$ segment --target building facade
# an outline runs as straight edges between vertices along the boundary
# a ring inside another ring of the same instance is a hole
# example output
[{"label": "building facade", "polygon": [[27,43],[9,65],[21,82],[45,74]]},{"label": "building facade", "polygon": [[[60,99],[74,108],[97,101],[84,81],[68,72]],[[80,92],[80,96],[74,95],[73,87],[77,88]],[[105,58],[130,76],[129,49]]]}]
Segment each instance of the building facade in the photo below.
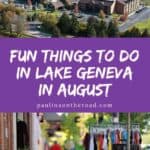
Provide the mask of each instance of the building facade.
[{"label": "building facade", "polygon": [[140,0],[117,0],[115,8],[115,12],[119,14],[126,14],[124,13],[130,14],[138,9],[140,5]]},{"label": "building facade", "polygon": [[139,8],[140,2],[140,0],[80,0],[78,4],[81,11],[94,12],[98,12],[103,9],[104,13],[108,14],[108,15],[113,13],[122,14],[128,13],[129,14],[135,11]]},{"label": "building facade", "polygon": [[40,123],[38,117],[36,113],[0,113],[0,150],[23,150],[21,149],[30,150],[43,150],[42,144],[43,145],[42,137],[40,127]]},{"label": "building facade", "polygon": [[80,0],[78,4],[79,5],[79,9],[82,11],[93,12],[100,12],[98,11],[102,10],[107,14],[111,14],[113,13],[115,8],[116,0]]}]

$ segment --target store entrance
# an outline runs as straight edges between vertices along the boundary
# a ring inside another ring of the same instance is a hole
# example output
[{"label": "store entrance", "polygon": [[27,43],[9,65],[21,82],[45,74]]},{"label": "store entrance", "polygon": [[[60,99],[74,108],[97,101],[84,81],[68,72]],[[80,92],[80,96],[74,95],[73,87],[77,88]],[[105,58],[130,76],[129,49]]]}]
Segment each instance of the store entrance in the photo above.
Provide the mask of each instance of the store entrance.
[{"label": "store entrance", "polygon": [[16,130],[17,142],[16,140],[17,146],[17,150],[29,150],[30,145],[29,142],[29,135],[30,131],[29,133],[30,128],[30,124],[29,121],[30,123],[29,117],[29,113],[16,113]]}]

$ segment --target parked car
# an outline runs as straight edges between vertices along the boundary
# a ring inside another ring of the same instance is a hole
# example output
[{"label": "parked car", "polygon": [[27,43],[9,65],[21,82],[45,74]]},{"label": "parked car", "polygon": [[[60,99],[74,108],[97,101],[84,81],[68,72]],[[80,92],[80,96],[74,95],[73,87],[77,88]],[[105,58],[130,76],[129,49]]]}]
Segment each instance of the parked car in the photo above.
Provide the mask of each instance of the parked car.
[{"label": "parked car", "polygon": [[148,146],[143,149],[145,150],[150,150],[150,146]]},{"label": "parked car", "polygon": [[83,18],[83,15],[79,15],[76,17],[80,18]]},{"label": "parked car", "polygon": [[141,13],[140,12],[146,9],[146,7],[143,7],[139,9],[135,12],[137,13]]}]

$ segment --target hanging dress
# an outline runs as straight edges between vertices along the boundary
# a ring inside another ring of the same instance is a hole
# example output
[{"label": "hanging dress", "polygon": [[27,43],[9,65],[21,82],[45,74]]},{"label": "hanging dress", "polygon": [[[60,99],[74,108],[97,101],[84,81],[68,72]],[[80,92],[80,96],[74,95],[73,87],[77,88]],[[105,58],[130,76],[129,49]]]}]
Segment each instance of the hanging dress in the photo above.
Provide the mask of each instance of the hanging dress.
[{"label": "hanging dress", "polygon": [[90,137],[90,141],[89,150],[94,150],[94,137],[91,133]]},{"label": "hanging dress", "polygon": [[108,150],[112,150],[112,144],[111,140],[110,133],[108,133]]}]

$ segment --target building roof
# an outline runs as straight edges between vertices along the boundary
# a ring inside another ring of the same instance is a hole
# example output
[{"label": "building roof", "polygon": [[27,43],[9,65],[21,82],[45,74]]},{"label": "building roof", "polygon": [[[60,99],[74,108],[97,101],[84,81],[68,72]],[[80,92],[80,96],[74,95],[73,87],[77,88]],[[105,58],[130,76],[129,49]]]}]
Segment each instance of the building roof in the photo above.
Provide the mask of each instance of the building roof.
[{"label": "building roof", "polygon": [[125,5],[125,0],[117,0],[117,2],[121,3],[121,4]]},{"label": "building roof", "polygon": [[117,0],[118,2],[125,5],[127,3],[131,1],[134,1],[132,0]]},{"label": "building roof", "polygon": [[108,6],[112,5],[112,3],[116,0],[80,0],[81,3],[85,3],[86,4],[90,3],[104,5],[104,6]]},{"label": "building roof", "polygon": [[102,3],[104,4],[102,5],[107,6],[111,6],[113,4],[114,0],[108,0]]},{"label": "building roof", "polygon": [[81,0],[78,2],[82,3],[87,4],[92,2],[92,0]]},{"label": "building roof", "polygon": [[61,117],[55,113],[44,113],[44,119],[49,122],[53,122],[62,121],[62,117]]},{"label": "building roof", "polygon": [[52,1],[51,3],[55,8],[56,9],[63,7],[64,7],[64,4],[59,0],[55,1]]},{"label": "building roof", "polygon": [[78,4],[79,0],[66,0],[66,2],[70,5],[74,4]]}]

